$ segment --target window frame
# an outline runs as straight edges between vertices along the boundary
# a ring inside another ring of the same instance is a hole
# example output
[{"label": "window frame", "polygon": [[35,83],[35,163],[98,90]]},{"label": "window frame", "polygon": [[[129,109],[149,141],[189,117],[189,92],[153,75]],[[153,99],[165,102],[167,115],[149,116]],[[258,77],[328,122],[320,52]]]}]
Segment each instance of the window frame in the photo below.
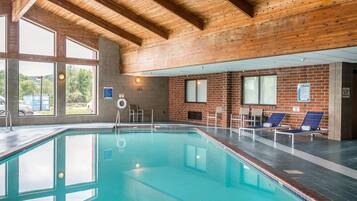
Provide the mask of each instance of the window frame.
[{"label": "window frame", "polygon": [[[98,70],[99,66],[97,65],[80,64],[66,63],[65,66],[65,75],[67,72],[67,65],[84,66],[91,66],[95,67],[95,75],[94,80],[95,78],[93,85],[94,83],[95,89],[95,94],[92,96],[95,97],[95,113],[91,114],[68,114],[66,113],[67,107],[67,98],[66,89],[65,91],[65,95],[64,99],[65,103],[64,112],[65,110],[64,115],[67,116],[98,116],[99,114],[99,108],[98,103],[99,97],[98,93],[99,89],[99,81],[98,83],[99,78],[99,74]],[[67,75],[66,74],[65,79],[67,79]],[[65,81],[66,83],[66,80]]]},{"label": "window frame", "polygon": [[[19,105],[18,108],[17,118],[32,118],[51,117],[55,117],[59,116],[57,114],[57,62],[53,62],[39,61],[38,60],[34,61],[23,60],[19,60],[18,68],[19,67],[20,69],[20,62],[22,61],[26,62],[41,63],[49,63],[53,64],[53,72],[54,80],[53,84],[54,90],[54,102],[53,104],[54,110],[53,114],[47,115],[38,115],[32,114],[34,115],[28,115],[20,116],[19,113]],[[18,93],[20,93],[20,71],[18,71]],[[18,96],[18,100],[20,97],[21,96]]]},{"label": "window frame", "polygon": [[[200,80],[206,80],[207,83],[206,90],[208,92],[208,80],[207,78],[203,78],[201,79],[185,79],[184,89],[185,93],[184,99],[185,103],[189,103],[202,104],[207,104],[208,100],[208,94],[207,92],[206,95],[206,101],[204,102],[200,102],[197,100],[198,96],[198,86],[197,82]],[[187,101],[187,85],[188,81],[195,81],[195,85],[196,91],[195,89],[196,94],[195,95],[195,100],[197,101]]]},{"label": "window frame", "polygon": [[34,25],[35,26],[37,26],[43,29],[53,33],[54,35],[54,42],[53,40],[54,48],[54,55],[49,55],[31,54],[21,53],[20,46],[21,46],[20,41],[20,21],[18,24],[18,54],[21,55],[31,55],[39,57],[50,57],[52,58],[57,57],[57,32],[54,30],[50,29],[50,28],[35,22],[31,20],[24,17],[23,17],[19,20],[23,20]]},{"label": "window frame", "polygon": [[4,40],[5,44],[5,51],[3,52],[0,51],[0,53],[7,53],[8,51],[8,16],[6,15],[1,15],[0,13],[0,17],[4,17],[5,21],[5,42]]},{"label": "window frame", "polygon": [[[7,77],[8,79],[8,59],[4,58],[0,58],[0,60],[3,60],[5,65],[4,68],[4,88],[5,92],[4,96],[5,102],[5,110],[8,110],[8,82]],[[0,115],[0,118],[5,118],[5,112],[4,115]]]},{"label": "window frame", "polygon": [[[278,91],[278,75],[276,74],[266,74],[262,75],[257,75],[241,76],[241,105],[245,105],[260,106],[277,106],[278,98],[278,93],[276,93],[276,103],[274,104],[262,104],[260,98],[261,100],[261,77],[272,76],[276,76],[276,91]],[[244,78],[250,78],[253,77],[258,77],[258,103],[245,103],[244,100]]]},{"label": "window frame", "polygon": [[[98,61],[99,59],[99,50],[96,49],[82,43],[70,37],[66,36],[64,44],[65,48],[65,58],[76,59],[85,60],[89,60]],[[79,45],[89,49],[95,52],[96,53],[96,57],[95,59],[81,58],[71,57],[67,56],[67,40],[68,40]]]}]

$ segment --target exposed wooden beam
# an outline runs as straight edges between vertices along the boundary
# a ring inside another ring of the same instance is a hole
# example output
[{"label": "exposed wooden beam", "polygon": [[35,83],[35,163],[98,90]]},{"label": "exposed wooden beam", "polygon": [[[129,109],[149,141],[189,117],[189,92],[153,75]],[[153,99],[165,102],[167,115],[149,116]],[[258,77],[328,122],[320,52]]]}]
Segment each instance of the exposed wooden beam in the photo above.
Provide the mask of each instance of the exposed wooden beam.
[{"label": "exposed wooden beam", "polygon": [[78,15],[78,16],[87,20],[109,31],[131,42],[137,45],[141,46],[142,42],[142,39],[110,23],[98,17],[93,14],[86,11],[71,3],[66,0],[48,0],[51,2],[65,9],[74,14]]},{"label": "exposed wooden beam", "polygon": [[248,2],[245,0],[227,0],[230,2],[234,5],[245,14],[250,17],[254,17],[254,9],[253,5],[252,5]]},{"label": "exposed wooden beam", "polygon": [[152,0],[154,1],[174,14],[180,17],[186,21],[190,23],[196,27],[202,30],[204,29],[204,22],[202,19],[190,12],[178,5],[177,5],[170,0]]},{"label": "exposed wooden beam", "polygon": [[36,1],[37,0],[12,0],[12,21],[15,22],[19,21],[28,10],[33,6]]},{"label": "exposed wooden beam", "polygon": [[94,0],[101,4],[116,12],[122,16],[123,16],[135,23],[140,25],[141,26],[154,33],[163,38],[167,39],[169,38],[169,34],[167,31],[153,23],[131,11],[123,6],[118,4],[111,0]]}]

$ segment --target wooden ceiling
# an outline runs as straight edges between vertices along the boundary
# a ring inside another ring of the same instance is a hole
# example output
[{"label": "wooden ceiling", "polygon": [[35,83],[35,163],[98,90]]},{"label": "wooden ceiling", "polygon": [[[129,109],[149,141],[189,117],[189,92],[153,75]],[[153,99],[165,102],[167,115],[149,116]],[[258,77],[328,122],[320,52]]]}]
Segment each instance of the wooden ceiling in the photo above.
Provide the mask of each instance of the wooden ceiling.
[{"label": "wooden ceiling", "polygon": [[215,31],[225,29],[234,26],[243,26],[254,23],[256,21],[269,20],[269,18],[280,17],[288,14],[291,15],[307,10],[336,3],[347,0],[310,0],[306,1],[294,0],[188,0],[37,0],[35,6],[39,7],[64,18],[90,31],[114,41],[118,43],[121,47],[123,52],[136,50],[143,46],[147,47],[153,44],[175,39],[175,37],[194,33],[208,34]]},{"label": "wooden ceiling", "polygon": [[232,15],[232,17],[249,18],[253,17],[253,5],[267,0],[167,0],[36,0],[36,6],[62,17],[91,31],[103,36],[116,42],[124,49],[134,49],[152,42],[170,40],[176,35],[184,33],[198,32],[208,28],[211,19],[222,15]]}]

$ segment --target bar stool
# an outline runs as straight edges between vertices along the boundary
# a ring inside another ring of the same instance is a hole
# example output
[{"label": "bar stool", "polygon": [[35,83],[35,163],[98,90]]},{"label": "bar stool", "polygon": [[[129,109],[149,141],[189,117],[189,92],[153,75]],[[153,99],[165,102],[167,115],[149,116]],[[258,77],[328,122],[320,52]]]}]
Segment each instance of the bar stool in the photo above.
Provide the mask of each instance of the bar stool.
[{"label": "bar stool", "polygon": [[232,129],[233,121],[237,121],[239,126],[242,127],[244,127],[244,123],[247,118],[248,120],[250,110],[249,108],[245,108],[241,107],[238,115],[231,114],[230,125],[230,129]]},{"label": "bar stool", "polygon": [[138,123],[140,118],[141,122],[144,122],[144,110],[138,106],[137,109],[137,121]]},{"label": "bar stool", "polygon": [[132,122],[135,122],[135,114],[136,114],[138,109],[137,105],[131,104],[129,104],[129,123],[130,123],[132,119]]}]

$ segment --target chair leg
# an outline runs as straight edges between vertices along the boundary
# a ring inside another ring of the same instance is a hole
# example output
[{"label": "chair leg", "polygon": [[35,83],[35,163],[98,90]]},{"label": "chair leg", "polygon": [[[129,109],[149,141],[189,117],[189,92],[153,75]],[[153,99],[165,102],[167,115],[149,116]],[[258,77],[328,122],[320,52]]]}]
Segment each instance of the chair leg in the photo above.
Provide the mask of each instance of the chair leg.
[{"label": "chair leg", "polygon": [[239,138],[241,135],[241,128],[239,128],[238,133]]},{"label": "chair leg", "polygon": [[255,130],[253,130],[253,141],[255,141]]},{"label": "chair leg", "polygon": [[217,116],[215,119],[215,128],[217,128]]},{"label": "chair leg", "polygon": [[276,130],[275,128],[274,135],[274,142],[276,142],[276,137],[277,133],[276,135]]},{"label": "chair leg", "polygon": [[206,120],[206,127],[210,126],[209,125],[209,119],[207,115]]},{"label": "chair leg", "polygon": [[294,135],[292,135],[292,148],[294,148]]}]

